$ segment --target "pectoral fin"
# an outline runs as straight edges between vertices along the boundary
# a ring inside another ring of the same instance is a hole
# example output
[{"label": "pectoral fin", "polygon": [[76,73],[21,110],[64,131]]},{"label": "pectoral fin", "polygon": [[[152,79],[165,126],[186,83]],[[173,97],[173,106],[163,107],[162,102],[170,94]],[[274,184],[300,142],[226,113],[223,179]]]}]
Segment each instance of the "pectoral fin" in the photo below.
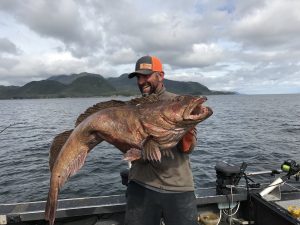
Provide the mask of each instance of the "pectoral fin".
[{"label": "pectoral fin", "polygon": [[142,146],[142,157],[144,160],[155,161],[161,161],[161,151],[160,151],[158,143],[156,142],[150,137],[145,140]]},{"label": "pectoral fin", "polygon": [[162,150],[162,155],[166,157],[170,157],[170,158],[174,159],[175,157],[171,149],[164,149],[166,150]]},{"label": "pectoral fin", "polygon": [[141,150],[136,148],[132,148],[128,150],[124,155],[124,156],[123,160],[131,162],[132,161],[134,161],[140,159],[142,157]]}]

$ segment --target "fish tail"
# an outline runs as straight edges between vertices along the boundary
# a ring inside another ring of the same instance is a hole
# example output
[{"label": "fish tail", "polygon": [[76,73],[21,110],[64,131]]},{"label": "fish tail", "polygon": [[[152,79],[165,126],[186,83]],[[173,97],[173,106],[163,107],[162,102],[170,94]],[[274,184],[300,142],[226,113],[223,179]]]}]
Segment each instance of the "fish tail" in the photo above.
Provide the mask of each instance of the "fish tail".
[{"label": "fish tail", "polygon": [[49,190],[48,197],[45,210],[45,220],[49,221],[49,225],[53,225],[55,220],[58,198],[58,187],[56,188],[52,188]]}]

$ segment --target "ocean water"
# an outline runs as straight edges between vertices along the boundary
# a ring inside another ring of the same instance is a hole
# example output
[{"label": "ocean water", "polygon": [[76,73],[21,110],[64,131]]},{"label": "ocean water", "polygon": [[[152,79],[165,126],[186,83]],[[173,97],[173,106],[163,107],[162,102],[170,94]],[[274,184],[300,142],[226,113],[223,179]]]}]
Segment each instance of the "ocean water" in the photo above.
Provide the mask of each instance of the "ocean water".
[{"label": "ocean water", "polygon": [[[247,172],[278,169],[284,160],[293,159],[300,163],[300,94],[292,95],[229,95],[209,96],[206,105],[210,106],[214,112],[213,116],[198,125],[198,141],[195,149],[191,156],[191,164],[197,189],[215,186],[215,166],[218,161],[225,161],[236,164],[244,162],[248,163]],[[7,100],[0,100],[0,203],[10,203],[46,200],[49,186],[49,176],[48,161],[49,149],[52,139],[59,133],[65,130],[72,129],[77,116],[87,108],[95,103],[112,99],[125,100],[130,99],[123,97],[111,97],[109,98],[81,98],[57,99]],[[121,183],[119,172],[127,167],[127,163],[123,161],[121,152],[106,142],[102,142],[88,156],[84,167],[66,183],[60,193],[60,198],[69,198],[106,195],[123,193],[126,189]],[[260,177],[268,182],[272,177]],[[299,182],[291,181],[295,186]]]}]

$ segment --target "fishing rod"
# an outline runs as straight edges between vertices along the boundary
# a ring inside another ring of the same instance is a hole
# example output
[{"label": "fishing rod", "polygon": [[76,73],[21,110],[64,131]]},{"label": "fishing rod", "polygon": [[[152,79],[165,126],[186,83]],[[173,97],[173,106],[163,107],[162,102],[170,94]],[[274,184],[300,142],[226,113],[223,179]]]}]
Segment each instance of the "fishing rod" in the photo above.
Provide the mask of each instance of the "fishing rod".
[{"label": "fishing rod", "polygon": [[[285,161],[281,164],[281,169],[253,172],[245,172],[247,165],[244,161],[240,166],[233,165],[225,162],[218,162],[215,168],[217,177],[216,184],[216,188],[217,194],[221,194],[226,195],[238,192],[238,189],[242,187],[239,183],[240,179],[244,178],[246,183],[247,195],[250,196],[250,190],[260,189],[259,195],[264,198],[269,198],[272,191],[277,188],[286,183],[291,177],[295,177],[296,181],[299,181],[300,173],[300,165],[293,160],[290,159]],[[272,176],[282,173],[286,173],[285,174],[277,178],[270,184],[263,188],[260,183],[255,182],[251,177],[259,175],[269,174]]]},{"label": "fishing rod", "polygon": [[287,173],[283,176],[279,177],[273,181],[270,185],[259,193],[259,195],[263,197],[265,196],[284,183],[289,179],[292,177],[295,177],[296,181],[299,181],[300,171],[300,165],[293,160],[286,160],[281,166],[281,171]]},{"label": "fishing rod", "polygon": [[[227,197],[227,203],[218,204],[218,208],[220,209],[220,215],[217,224],[220,224],[221,218],[225,216],[226,221],[230,224],[235,222],[238,224],[254,224],[254,219],[249,217],[247,221],[240,219],[234,217],[239,210],[240,206],[240,202],[234,201],[233,194],[241,193],[239,189],[241,187],[238,185],[241,178],[245,178],[246,184],[247,194],[247,198],[251,200],[251,196],[256,193],[261,197],[267,200],[269,199],[279,197],[276,195],[277,191],[273,189],[275,189],[286,183],[286,181],[292,177],[295,177],[298,182],[300,174],[300,165],[293,160],[285,160],[282,164],[279,170],[271,170],[255,172],[245,172],[247,165],[244,161],[240,166],[230,164],[226,162],[218,162],[215,168],[217,177],[216,184],[216,188],[217,194],[224,195]],[[277,178],[270,184],[266,186],[263,190],[260,183],[255,183],[250,177],[267,174],[274,176],[282,173],[286,173],[284,175]],[[255,189],[261,190],[260,191],[258,194],[255,190]],[[274,190],[276,192],[271,193]]]},{"label": "fishing rod", "polygon": [[7,129],[14,126],[20,124],[24,124],[21,122],[17,122],[19,123],[14,123],[10,124],[2,129],[1,131],[0,129],[0,135],[2,133]]}]

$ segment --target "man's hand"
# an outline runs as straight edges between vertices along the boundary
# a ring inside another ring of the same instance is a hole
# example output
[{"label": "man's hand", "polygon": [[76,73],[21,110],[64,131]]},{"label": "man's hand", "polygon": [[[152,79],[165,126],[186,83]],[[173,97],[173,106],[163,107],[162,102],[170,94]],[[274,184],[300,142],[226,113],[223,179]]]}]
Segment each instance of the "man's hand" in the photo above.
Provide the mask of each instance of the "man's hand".
[{"label": "man's hand", "polygon": [[193,128],[187,132],[179,143],[178,146],[179,151],[183,152],[188,154],[192,152],[196,144],[197,140],[197,131],[195,127]]}]

